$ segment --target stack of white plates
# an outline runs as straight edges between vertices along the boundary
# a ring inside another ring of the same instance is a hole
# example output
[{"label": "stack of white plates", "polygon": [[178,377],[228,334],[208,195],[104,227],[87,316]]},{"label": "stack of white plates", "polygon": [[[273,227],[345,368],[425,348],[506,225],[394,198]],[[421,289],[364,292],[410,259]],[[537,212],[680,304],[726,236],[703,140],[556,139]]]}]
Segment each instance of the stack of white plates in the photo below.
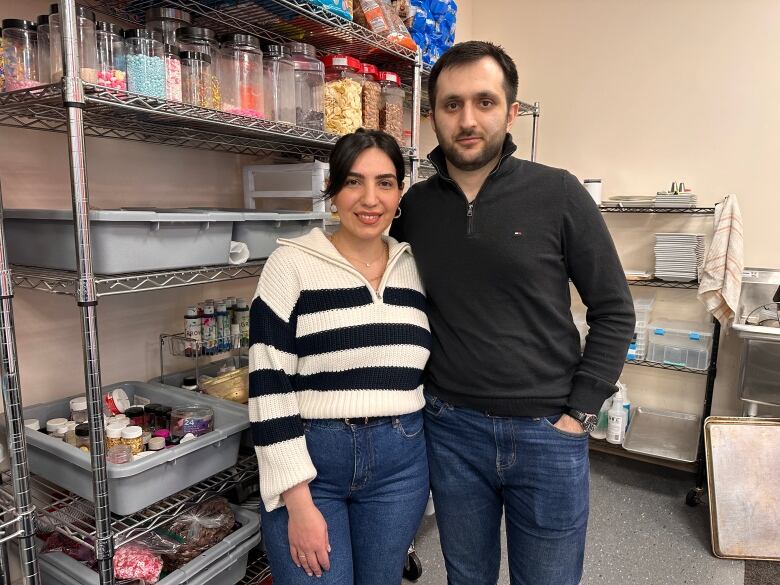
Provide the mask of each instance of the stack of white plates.
[{"label": "stack of white plates", "polygon": [[607,205],[623,207],[652,207],[655,202],[655,197],[651,196],[638,196],[622,195],[620,196],[616,196],[610,197],[607,201]]},{"label": "stack of white plates", "polygon": [[655,254],[655,276],[662,280],[687,282],[697,280],[704,261],[704,234],[692,233],[656,233]]},{"label": "stack of white plates", "polygon": [[658,192],[655,198],[656,206],[659,207],[695,207],[697,203],[697,197],[694,193],[688,192],[681,193],[663,192]]}]

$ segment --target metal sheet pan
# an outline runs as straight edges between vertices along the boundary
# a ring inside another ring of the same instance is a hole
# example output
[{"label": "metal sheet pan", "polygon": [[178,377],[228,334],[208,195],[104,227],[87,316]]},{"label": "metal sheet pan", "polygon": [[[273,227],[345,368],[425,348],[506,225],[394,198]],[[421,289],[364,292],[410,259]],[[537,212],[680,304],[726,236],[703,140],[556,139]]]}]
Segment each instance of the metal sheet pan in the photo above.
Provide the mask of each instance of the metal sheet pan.
[{"label": "metal sheet pan", "polygon": [[780,560],[780,419],[721,417],[709,417],[704,424],[713,553],[721,558],[764,560]]},{"label": "metal sheet pan", "polygon": [[623,445],[626,450],[633,452],[669,460],[684,462],[694,462],[697,458],[699,435],[699,419],[697,415],[657,409],[638,407],[634,414]]}]

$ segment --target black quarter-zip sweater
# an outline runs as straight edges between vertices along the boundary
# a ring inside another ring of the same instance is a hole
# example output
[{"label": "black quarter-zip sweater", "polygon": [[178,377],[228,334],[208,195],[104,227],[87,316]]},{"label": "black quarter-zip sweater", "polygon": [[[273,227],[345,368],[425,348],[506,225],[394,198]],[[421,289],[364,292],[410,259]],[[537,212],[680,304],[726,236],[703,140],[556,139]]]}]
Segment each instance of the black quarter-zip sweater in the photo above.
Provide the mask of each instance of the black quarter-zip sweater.
[{"label": "black quarter-zip sweater", "polygon": [[[508,134],[500,161],[471,204],[448,174],[443,152],[438,147],[429,157],[439,174],[413,186],[401,201],[402,215],[392,226],[391,235],[410,244],[427,293],[433,344],[427,369],[426,390],[444,401],[501,416],[545,416],[559,413],[567,406],[593,414],[614,391],[636,323],[632,300],[615,247],[597,206],[579,181],[566,171],[511,157],[516,148]],[[587,308],[589,331],[584,352],[580,352],[579,334],[572,320],[569,280],[575,285]]]}]

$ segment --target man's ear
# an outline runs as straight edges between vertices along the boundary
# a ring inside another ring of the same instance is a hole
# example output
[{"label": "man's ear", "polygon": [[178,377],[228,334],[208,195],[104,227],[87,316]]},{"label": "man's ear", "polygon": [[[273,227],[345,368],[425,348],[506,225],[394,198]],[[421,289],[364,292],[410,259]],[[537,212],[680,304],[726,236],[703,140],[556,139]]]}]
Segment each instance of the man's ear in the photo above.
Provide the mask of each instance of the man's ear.
[{"label": "man's ear", "polygon": [[517,102],[513,102],[509,109],[507,116],[507,131],[508,133],[511,129],[518,116],[520,108],[520,104],[516,101]]}]

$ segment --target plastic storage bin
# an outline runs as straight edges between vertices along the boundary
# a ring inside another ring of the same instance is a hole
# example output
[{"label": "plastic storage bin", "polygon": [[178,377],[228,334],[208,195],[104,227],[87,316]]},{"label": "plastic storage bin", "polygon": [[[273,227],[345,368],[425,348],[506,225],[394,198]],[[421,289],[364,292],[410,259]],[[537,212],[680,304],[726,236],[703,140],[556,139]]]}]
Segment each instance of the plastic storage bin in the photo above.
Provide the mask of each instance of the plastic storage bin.
[{"label": "plastic storage bin", "polygon": [[[90,211],[91,233],[94,253],[93,268],[96,274],[111,274],[221,264],[226,264],[228,260],[233,221],[241,221],[241,215],[237,213],[176,212],[128,210]],[[4,212],[9,261],[18,264],[65,270],[76,270],[76,263],[72,213],[68,210],[37,210],[9,209]]]},{"label": "plastic storage bin", "polygon": [[636,360],[644,360],[646,356],[648,344],[648,326],[655,300],[655,296],[634,298],[634,309],[636,318],[635,329],[636,340],[635,357]]},{"label": "plastic storage bin", "polygon": [[702,370],[707,369],[709,361],[709,354],[712,342],[714,327],[712,323],[681,321],[655,321],[647,326],[649,345],[646,357],[647,361]]},{"label": "plastic storage bin", "polygon": [[[258,545],[261,538],[260,527],[260,518],[258,514],[237,506],[231,506],[237,521],[241,526],[203,554],[158,581],[156,585],[235,585],[245,576],[249,552]],[[98,573],[86,569],[84,565],[60,552],[41,554],[39,560],[44,585],[99,585]]]},{"label": "plastic storage bin", "polygon": [[[121,387],[133,403],[137,396],[170,406],[187,406],[196,403],[213,408],[215,418],[214,431],[186,443],[129,463],[106,465],[111,512],[123,515],[134,513],[236,464],[242,431],[249,427],[248,416],[226,406],[225,401],[160,384],[136,382],[124,382],[103,388],[104,394]],[[93,501],[91,470],[89,454],[39,431],[25,428],[30,471],[88,500]],[[42,420],[68,415],[71,397],[26,408],[22,411],[24,419],[36,418]],[[5,432],[5,421],[1,425]]]},{"label": "plastic storage bin", "polygon": [[255,198],[308,198],[318,200],[314,211],[325,211],[322,193],[326,186],[330,166],[325,162],[316,161],[312,163],[305,163],[270,165],[248,165],[243,168],[243,178],[245,201],[245,207],[252,210],[257,207]]},{"label": "plastic storage bin", "polygon": [[319,224],[321,226],[327,215],[323,213],[285,213],[243,212],[243,221],[234,223],[232,240],[246,243],[250,253],[250,259],[267,258],[277,246],[276,238],[293,238],[305,234]]}]

